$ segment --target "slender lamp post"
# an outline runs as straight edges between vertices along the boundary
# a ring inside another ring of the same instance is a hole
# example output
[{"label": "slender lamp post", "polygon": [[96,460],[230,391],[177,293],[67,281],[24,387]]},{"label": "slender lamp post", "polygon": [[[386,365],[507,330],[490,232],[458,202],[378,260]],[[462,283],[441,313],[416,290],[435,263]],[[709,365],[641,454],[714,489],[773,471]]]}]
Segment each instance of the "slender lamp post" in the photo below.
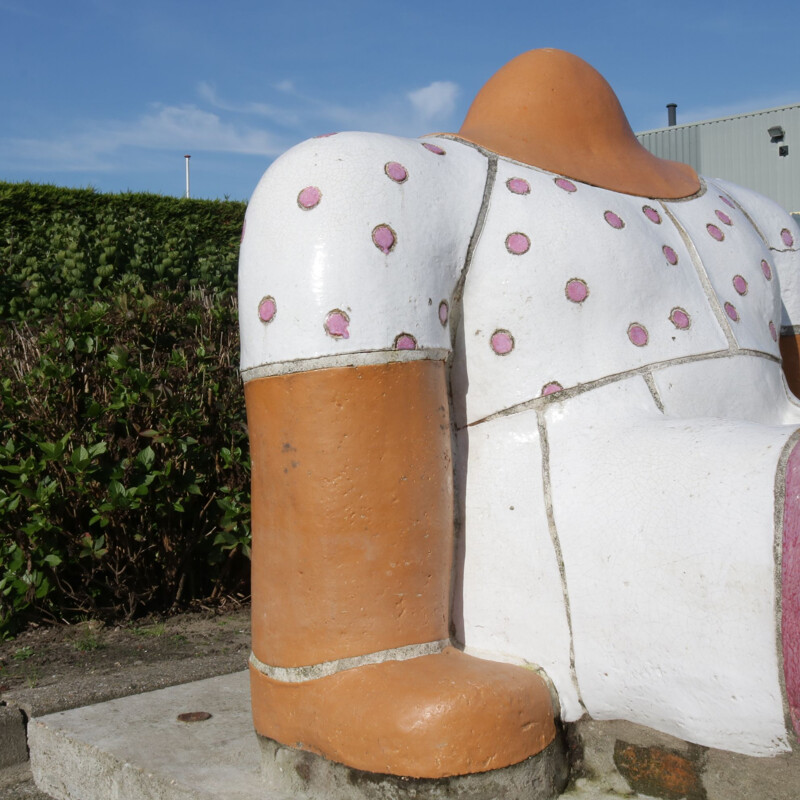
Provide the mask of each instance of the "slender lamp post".
[{"label": "slender lamp post", "polygon": [[190,161],[191,155],[185,155],[186,183],[186,192],[185,197],[188,198],[190,197]]}]

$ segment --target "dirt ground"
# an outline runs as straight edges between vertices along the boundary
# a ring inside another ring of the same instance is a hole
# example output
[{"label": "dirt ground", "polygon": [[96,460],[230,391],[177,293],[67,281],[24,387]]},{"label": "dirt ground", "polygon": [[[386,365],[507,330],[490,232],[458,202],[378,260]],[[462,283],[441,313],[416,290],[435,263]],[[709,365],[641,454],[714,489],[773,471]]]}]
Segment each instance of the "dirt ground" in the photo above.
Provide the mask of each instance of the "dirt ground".
[{"label": "dirt ground", "polygon": [[25,708],[33,716],[122,695],[246,668],[250,647],[250,610],[248,605],[230,604],[213,610],[203,610],[162,618],[149,618],[126,625],[106,626],[93,620],[73,625],[50,625],[31,628],[10,641],[0,641],[0,700]]}]

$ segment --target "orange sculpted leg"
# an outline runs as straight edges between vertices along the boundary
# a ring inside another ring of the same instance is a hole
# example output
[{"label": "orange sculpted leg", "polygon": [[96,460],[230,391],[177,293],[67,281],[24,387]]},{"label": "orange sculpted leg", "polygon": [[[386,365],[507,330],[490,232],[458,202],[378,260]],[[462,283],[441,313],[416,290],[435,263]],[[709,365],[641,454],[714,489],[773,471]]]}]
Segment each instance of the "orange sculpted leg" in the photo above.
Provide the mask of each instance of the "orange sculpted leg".
[{"label": "orange sculpted leg", "polygon": [[245,385],[252,461],[253,545],[253,618],[252,701],[256,731],[265,736],[362,770],[421,778],[470,774],[516,764],[542,751],[555,736],[551,698],[542,678],[523,668],[476,659],[447,646],[453,550],[452,466],[445,369],[442,362],[418,361],[374,366],[335,368],[252,380]]}]

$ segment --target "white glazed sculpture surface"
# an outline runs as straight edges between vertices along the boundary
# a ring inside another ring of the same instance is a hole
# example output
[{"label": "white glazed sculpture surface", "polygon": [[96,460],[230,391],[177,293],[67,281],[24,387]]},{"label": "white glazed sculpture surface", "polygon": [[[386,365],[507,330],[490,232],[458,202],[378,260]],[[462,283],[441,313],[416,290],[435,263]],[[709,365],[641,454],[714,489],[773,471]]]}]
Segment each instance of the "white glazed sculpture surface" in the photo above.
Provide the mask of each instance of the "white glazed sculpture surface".
[{"label": "white glazed sculpture surface", "polygon": [[782,329],[800,324],[800,234],[790,216],[763,197],[717,180],[703,179],[700,193],[684,200],[664,201],[613,192],[506,159],[450,135],[411,140],[375,134],[349,133],[311,139],[279,158],[263,177],[249,205],[241,252],[239,301],[244,379],[312,369],[419,359],[446,360],[450,367],[460,528],[456,619],[458,637],[474,655],[541,666],[557,688],[562,718],[627,719],[698,743],[753,755],[770,755],[791,749],[792,733],[781,643],[781,592],[797,597],[798,575],[781,575],[785,469],[800,423],[800,406],[783,379],[777,339]]}]

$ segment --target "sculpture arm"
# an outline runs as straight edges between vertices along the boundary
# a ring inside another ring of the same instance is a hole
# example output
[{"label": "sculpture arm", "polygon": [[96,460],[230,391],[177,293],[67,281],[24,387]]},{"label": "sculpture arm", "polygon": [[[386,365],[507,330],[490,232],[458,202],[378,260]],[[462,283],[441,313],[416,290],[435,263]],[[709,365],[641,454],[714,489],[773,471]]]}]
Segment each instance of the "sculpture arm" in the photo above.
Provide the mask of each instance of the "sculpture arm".
[{"label": "sculpture arm", "polygon": [[[298,584],[290,591],[257,596],[253,606],[266,611],[253,617],[258,658],[270,663],[302,665],[446,637],[452,539],[452,485],[446,360],[450,351],[450,307],[482,198],[486,159],[469,148],[429,150],[419,141],[369,134],[340,134],[303,143],[276,161],[260,181],[248,208],[240,258],[239,293],[243,375],[246,385],[253,471],[254,570],[266,573],[254,582],[254,596],[264,587],[282,583]],[[362,593],[331,592],[331,608],[322,615],[307,614],[301,598],[322,606],[329,563],[350,561],[332,552],[369,528],[393,530],[394,556],[380,556],[395,565],[390,576],[367,554],[350,577],[356,584],[374,586],[373,606],[389,605],[381,612],[363,606]],[[413,590],[425,603],[399,602],[392,588],[414,561],[426,584]],[[315,572],[310,558],[294,551],[303,543],[333,548]],[[400,615],[394,625],[365,631],[359,620],[391,617],[394,606]],[[445,196],[462,180],[476,190],[455,194],[449,208]],[[275,615],[294,618],[295,623],[266,631]],[[268,610],[288,596],[293,600],[288,608]],[[329,622],[334,619],[349,621],[347,631]],[[277,643],[284,632],[294,645]],[[316,535],[286,536],[299,530]],[[326,536],[329,527],[343,535]]]}]

